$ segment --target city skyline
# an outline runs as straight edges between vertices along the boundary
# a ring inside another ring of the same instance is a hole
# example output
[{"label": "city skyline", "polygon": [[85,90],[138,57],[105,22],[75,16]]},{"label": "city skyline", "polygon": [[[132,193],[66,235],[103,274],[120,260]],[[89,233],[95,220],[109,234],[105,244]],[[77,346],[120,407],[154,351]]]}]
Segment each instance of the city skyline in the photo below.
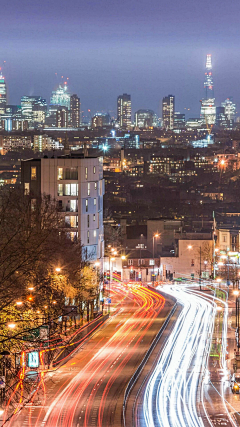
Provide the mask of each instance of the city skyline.
[{"label": "city skyline", "polygon": [[[41,95],[49,100],[50,94],[57,82],[55,73],[68,77],[72,93],[78,93],[82,101],[82,109],[91,109],[95,111],[115,111],[115,100],[120,93],[129,93],[132,97],[132,110],[136,111],[141,108],[152,109],[159,115],[161,100],[166,94],[173,93],[176,98],[176,110],[182,111],[186,108],[190,108],[191,115],[196,116],[199,112],[199,101],[203,96],[202,81],[204,70],[206,53],[212,53],[216,103],[220,104],[226,97],[233,96],[238,106],[240,98],[240,89],[237,84],[240,60],[236,54],[239,29],[238,19],[239,3],[235,0],[228,7],[223,0],[219,2],[212,1],[210,5],[205,0],[201,3],[186,1],[180,6],[176,0],[168,4],[154,0],[148,5],[141,1],[137,3],[133,1],[130,6],[125,0],[119,7],[107,0],[101,5],[95,0],[87,3],[70,0],[67,4],[62,0],[57,3],[53,0],[32,3],[26,0],[20,3],[15,0],[10,0],[2,12],[2,55],[0,62],[6,61],[4,72],[8,81],[9,99],[12,104],[19,103],[21,95]],[[226,22],[232,23],[226,32]]]},{"label": "city skyline", "polygon": [[[69,84],[69,78],[55,72],[53,79],[53,86],[49,94],[46,94],[46,89],[42,87],[42,91],[47,95],[43,96],[47,101],[49,106],[51,103],[52,94],[61,84],[63,88],[66,83],[67,84],[69,93],[74,94],[73,88],[77,86],[71,82]],[[14,102],[17,95],[13,96],[11,88],[11,83],[8,80],[7,66],[5,62],[4,65],[1,69],[1,73],[5,78],[7,89],[7,101],[9,105],[20,105],[22,96],[42,96],[41,94],[30,91],[31,93],[21,93],[19,102]],[[117,113],[116,102],[111,102],[111,107],[107,109],[102,108],[100,104],[97,109],[87,107],[90,107],[86,99],[82,101],[81,111],[88,116],[88,109],[93,115],[97,113],[102,112],[112,113],[110,115],[117,118]],[[186,118],[193,117],[200,117],[198,100],[193,101],[191,96],[190,99],[194,105],[194,108],[185,107],[181,108],[181,100],[176,98],[176,104],[175,111],[179,111],[186,114]],[[132,97],[132,115],[139,109],[150,109],[151,106],[142,106],[142,104],[137,104],[136,99],[140,102],[138,92],[135,92],[135,101]],[[216,96],[216,105],[221,105],[227,98],[232,97],[238,109],[239,101],[235,98],[234,94],[230,94],[223,99],[219,99],[219,96]],[[158,102],[159,106],[153,110],[160,117],[162,117],[162,99],[167,95],[162,88],[163,97]],[[205,67],[203,69],[201,85],[203,98],[206,90],[205,85],[203,90],[203,83]],[[102,98],[103,104],[106,104],[106,99]],[[216,80],[215,75],[216,70],[214,70],[214,81]],[[21,86],[18,86],[18,90],[21,90]],[[152,103],[154,103],[155,93],[154,95]],[[210,54],[206,54],[205,59]],[[78,94],[82,100],[81,94]],[[138,105],[138,108],[135,106]]]}]

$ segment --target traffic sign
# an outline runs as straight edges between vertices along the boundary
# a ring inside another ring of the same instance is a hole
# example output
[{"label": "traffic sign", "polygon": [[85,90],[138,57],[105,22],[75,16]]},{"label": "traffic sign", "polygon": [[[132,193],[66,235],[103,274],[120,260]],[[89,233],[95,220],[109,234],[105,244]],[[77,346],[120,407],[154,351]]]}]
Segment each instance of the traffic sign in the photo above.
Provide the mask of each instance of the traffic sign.
[{"label": "traffic sign", "polygon": [[109,303],[107,304],[111,304],[111,298],[108,298],[107,302]]}]

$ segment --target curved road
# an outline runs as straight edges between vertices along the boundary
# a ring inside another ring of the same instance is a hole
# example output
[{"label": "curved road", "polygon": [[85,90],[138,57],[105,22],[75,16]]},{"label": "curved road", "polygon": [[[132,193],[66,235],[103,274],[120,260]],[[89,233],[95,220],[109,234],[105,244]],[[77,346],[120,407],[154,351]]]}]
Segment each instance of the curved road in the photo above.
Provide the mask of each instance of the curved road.
[{"label": "curved road", "polygon": [[14,427],[58,427],[87,427],[96,426],[100,427],[115,426],[120,427],[121,423],[123,396],[126,385],[142,359],[153,338],[160,328],[173,304],[167,301],[156,291],[139,286],[131,287],[120,285],[113,287],[112,298],[113,303],[118,303],[117,310],[106,324],[99,329],[81,348],[76,351],[71,359],[51,375],[49,373],[43,383],[41,398],[37,397],[38,402],[33,401],[30,406],[16,413],[6,425]]}]

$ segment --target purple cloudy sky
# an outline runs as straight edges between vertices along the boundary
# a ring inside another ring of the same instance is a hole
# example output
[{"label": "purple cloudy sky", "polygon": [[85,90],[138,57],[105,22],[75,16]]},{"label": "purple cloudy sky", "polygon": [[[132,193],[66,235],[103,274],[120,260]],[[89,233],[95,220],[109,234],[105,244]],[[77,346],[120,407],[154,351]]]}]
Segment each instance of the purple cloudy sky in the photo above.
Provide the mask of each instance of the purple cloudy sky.
[{"label": "purple cloudy sky", "polygon": [[185,112],[184,108],[191,108],[189,114],[193,117],[199,115],[200,99],[203,95],[204,64],[206,53],[213,53],[213,74],[217,104],[231,95],[238,104],[240,97],[240,88],[239,81],[240,71],[239,32],[240,4],[239,0],[117,0],[5,0],[1,10],[1,52],[0,63],[6,61],[4,73],[8,81],[9,103],[19,103],[21,95],[35,94],[45,96],[49,102],[50,93],[58,81],[55,73],[69,77],[69,89],[80,96],[83,110],[89,108],[93,111],[116,111],[116,97],[121,93],[126,92],[132,95],[133,111],[142,108],[150,108],[160,114],[160,99],[170,93],[176,95],[176,109]]}]

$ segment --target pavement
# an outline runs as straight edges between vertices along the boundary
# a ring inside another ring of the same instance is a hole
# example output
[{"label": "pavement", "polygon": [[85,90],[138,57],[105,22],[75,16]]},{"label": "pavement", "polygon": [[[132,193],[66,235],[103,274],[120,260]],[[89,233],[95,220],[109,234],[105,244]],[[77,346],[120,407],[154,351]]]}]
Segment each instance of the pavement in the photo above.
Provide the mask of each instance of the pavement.
[{"label": "pavement", "polygon": [[[44,375],[39,385],[34,385],[34,398],[28,407],[22,407],[21,399],[15,405],[16,413],[5,425],[9,427],[95,427],[106,427],[111,426],[120,427],[122,422],[122,410],[124,391],[129,380],[140,363],[151,342],[163,323],[173,305],[172,300],[167,300],[154,290],[141,287],[129,287],[125,285],[113,286],[112,296],[113,305],[117,303],[116,310],[108,321],[90,337],[90,339],[78,348],[67,362],[55,371]],[[11,412],[12,407],[10,402],[8,413],[6,419]],[[18,388],[24,387],[24,382]],[[11,399],[14,401],[14,391]]]}]

